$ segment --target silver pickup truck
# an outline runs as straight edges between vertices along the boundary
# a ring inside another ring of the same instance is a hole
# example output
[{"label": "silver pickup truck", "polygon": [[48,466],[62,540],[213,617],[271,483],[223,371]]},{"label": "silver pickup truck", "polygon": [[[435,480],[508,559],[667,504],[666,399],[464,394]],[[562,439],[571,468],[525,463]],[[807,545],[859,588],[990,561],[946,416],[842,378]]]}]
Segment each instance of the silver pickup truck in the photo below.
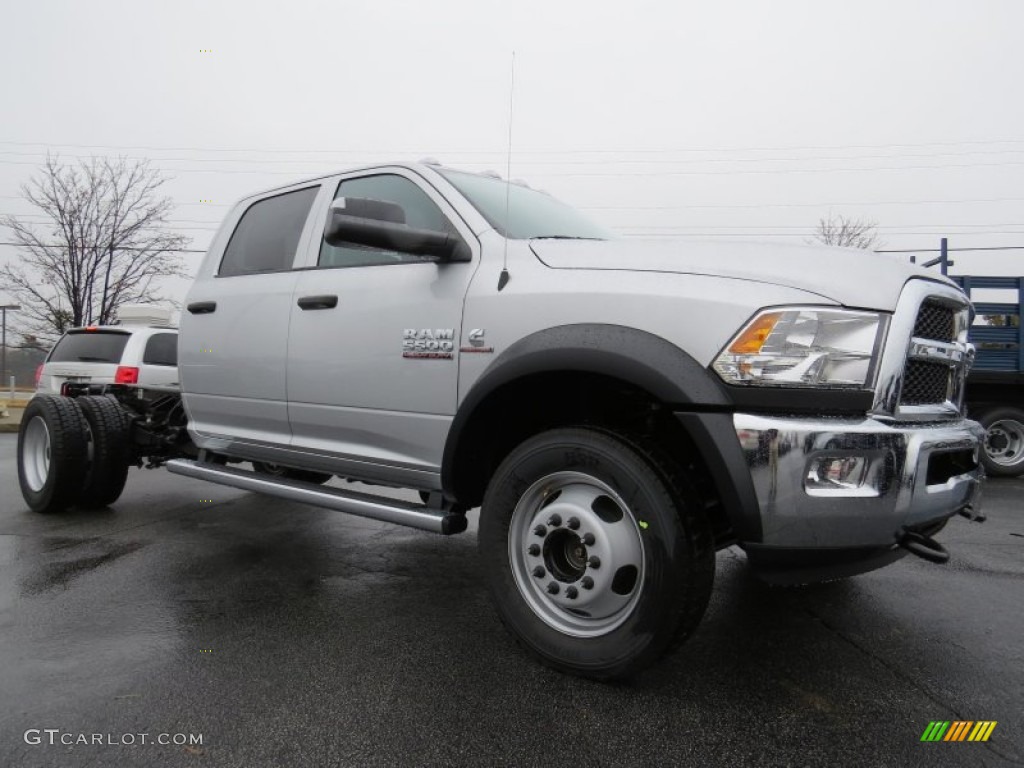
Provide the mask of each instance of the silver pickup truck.
[{"label": "silver pickup truck", "polygon": [[[972,307],[961,290],[943,277],[865,252],[805,246],[618,240],[570,207],[525,185],[428,164],[396,164],[348,171],[256,194],[239,202],[223,221],[188,295],[178,338],[181,389],[67,385],[62,396],[37,396],[26,411],[19,439],[19,481],[28,506],[41,512],[112,503],[120,495],[130,465],[165,466],[171,472],[445,534],[465,531],[467,510],[478,507],[481,567],[503,621],[528,652],[554,668],[600,679],[627,676],[654,661],[697,628],[712,590],[716,551],[737,544],[763,579],[796,583],[854,575],[889,563],[909,552],[940,563],[950,556],[933,537],[956,514],[980,520],[979,426],[962,415],[963,386],[974,352],[966,340]],[[418,491],[421,504],[350,488],[344,481]]]}]

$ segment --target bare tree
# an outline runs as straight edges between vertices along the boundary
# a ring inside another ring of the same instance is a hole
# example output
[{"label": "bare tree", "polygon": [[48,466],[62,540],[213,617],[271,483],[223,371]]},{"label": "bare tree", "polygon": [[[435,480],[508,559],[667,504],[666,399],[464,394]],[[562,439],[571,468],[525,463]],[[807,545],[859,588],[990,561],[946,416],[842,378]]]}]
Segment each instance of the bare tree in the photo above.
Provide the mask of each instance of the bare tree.
[{"label": "bare tree", "polygon": [[186,246],[189,239],[166,229],[166,218],[174,204],[159,192],[166,180],[145,161],[99,158],[68,165],[49,155],[40,173],[21,188],[22,196],[48,219],[43,224],[12,215],[0,217],[0,224],[10,228],[20,253],[18,262],[0,269],[5,292],[22,305],[18,323],[23,331],[50,341],[69,327],[116,322],[118,308],[126,303],[163,301],[155,284],[161,278],[182,275],[182,264],[175,251]]},{"label": "bare tree", "polygon": [[840,214],[835,214],[830,213],[828,217],[819,220],[813,239],[808,242],[818,242],[828,245],[872,250],[881,245],[877,232],[877,223],[863,219],[848,218]]},{"label": "bare tree", "polygon": [[32,334],[23,334],[20,348],[46,351],[47,347],[42,343],[38,337]]}]

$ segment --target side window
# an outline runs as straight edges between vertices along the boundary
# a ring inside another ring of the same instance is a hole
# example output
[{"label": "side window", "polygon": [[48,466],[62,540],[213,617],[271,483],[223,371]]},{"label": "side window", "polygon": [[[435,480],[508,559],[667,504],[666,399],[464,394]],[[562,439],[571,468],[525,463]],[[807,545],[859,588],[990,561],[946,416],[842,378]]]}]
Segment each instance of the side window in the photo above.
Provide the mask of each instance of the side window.
[{"label": "side window", "polygon": [[[385,174],[341,181],[333,198],[346,197],[370,199],[398,204],[405,210],[405,224],[416,228],[455,233],[455,229],[432,199],[419,187],[407,178],[391,174]],[[332,246],[322,239],[318,266],[335,267],[366,266],[400,263],[414,263],[424,261],[420,256],[354,244],[342,247]]]},{"label": "side window", "polygon": [[289,269],[292,265],[301,234],[319,187],[311,187],[258,201],[250,206],[242,216],[225,250],[218,274],[223,277]]},{"label": "side window", "polygon": [[158,333],[150,337],[145,348],[142,362],[146,364],[164,366],[177,366],[177,333]]}]

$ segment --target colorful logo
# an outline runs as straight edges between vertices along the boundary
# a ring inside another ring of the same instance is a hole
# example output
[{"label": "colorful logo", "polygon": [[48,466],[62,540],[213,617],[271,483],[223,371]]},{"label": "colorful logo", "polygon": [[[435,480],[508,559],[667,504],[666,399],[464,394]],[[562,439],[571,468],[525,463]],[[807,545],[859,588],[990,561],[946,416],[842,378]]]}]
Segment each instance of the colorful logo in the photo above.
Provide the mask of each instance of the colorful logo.
[{"label": "colorful logo", "polygon": [[998,721],[931,721],[920,738],[921,742],[935,742],[942,741],[959,742],[964,741],[981,742],[988,741]]}]

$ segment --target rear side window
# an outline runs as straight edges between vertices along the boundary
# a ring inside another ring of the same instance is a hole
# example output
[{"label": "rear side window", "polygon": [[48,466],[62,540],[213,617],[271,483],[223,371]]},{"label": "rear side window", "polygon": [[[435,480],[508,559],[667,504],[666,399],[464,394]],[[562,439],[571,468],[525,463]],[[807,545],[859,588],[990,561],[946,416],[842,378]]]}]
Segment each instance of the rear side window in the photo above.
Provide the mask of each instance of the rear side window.
[{"label": "rear side window", "polygon": [[90,362],[119,364],[130,334],[112,331],[74,331],[68,333],[60,339],[52,351],[47,362]]},{"label": "rear side window", "polygon": [[218,274],[222,277],[291,269],[301,234],[319,187],[311,187],[258,201],[248,208],[237,225],[223,256]]},{"label": "rear side window", "polygon": [[142,364],[164,366],[177,366],[177,334],[171,333],[158,333],[150,337],[145,347]]}]

